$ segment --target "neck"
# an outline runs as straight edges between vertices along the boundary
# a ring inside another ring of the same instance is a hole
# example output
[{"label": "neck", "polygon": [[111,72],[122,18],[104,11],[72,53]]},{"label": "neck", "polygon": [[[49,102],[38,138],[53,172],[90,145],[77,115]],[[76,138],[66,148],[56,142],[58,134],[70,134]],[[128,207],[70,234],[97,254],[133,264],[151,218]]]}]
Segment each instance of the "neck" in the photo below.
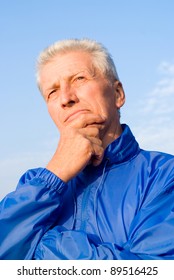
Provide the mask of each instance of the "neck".
[{"label": "neck", "polygon": [[120,123],[118,123],[114,130],[107,133],[103,138],[103,147],[104,149],[111,143],[120,136],[122,132],[122,128]]}]

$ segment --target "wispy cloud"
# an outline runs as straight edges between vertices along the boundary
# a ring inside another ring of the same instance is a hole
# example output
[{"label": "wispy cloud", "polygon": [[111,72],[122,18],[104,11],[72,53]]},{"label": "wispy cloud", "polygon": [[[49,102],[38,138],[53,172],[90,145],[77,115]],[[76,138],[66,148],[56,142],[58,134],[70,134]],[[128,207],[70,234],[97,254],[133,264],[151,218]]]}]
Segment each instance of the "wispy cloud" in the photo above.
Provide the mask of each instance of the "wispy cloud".
[{"label": "wispy cloud", "polygon": [[139,120],[135,129],[137,137],[142,146],[147,149],[160,150],[170,153],[174,153],[174,64],[166,62],[162,62],[159,66],[158,69],[160,76],[159,80],[155,86],[146,96],[140,103],[138,112]]},{"label": "wispy cloud", "polygon": [[169,63],[169,62],[164,61],[162,62],[161,62],[158,68],[159,71],[164,74],[171,75],[173,76],[174,74],[174,65],[173,63]]}]

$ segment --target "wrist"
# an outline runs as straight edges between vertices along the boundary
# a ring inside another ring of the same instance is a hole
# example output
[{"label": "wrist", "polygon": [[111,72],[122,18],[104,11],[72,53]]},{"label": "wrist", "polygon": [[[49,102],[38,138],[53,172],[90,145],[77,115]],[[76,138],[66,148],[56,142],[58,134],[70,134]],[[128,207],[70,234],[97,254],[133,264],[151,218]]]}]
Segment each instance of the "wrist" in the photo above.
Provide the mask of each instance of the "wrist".
[{"label": "wrist", "polygon": [[51,161],[47,164],[46,169],[50,171],[58,177],[64,182],[66,183],[71,179],[70,175],[69,177],[66,172],[64,172],[63,168],[58,166],[59,165]]}]

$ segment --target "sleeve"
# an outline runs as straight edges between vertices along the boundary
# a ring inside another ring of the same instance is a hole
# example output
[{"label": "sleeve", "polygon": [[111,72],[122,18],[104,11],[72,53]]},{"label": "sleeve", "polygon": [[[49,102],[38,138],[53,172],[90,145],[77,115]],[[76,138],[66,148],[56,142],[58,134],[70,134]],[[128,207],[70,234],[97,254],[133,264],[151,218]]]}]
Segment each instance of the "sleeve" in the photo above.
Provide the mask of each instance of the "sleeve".
[{"label": "sleeve", "polygon": [[9,194],[1,201],[0,208],[0,259],[32,259],[36,246],[43,235],[53,224],[59,213],[61,205],[61,199],[64,192],[67,188],[67,185],[63,182],[55,175],[43,167],[37,169],[29,170],[22,176],[15,191]]},{"label": "sleeve", "polygon": [[40,243],[39,243],[35,252],[34,259],[37,260],[47,259],[54,260],[116,260],[121,259],[126,260],[124,259],[136,260],[140,259],[138,256],[120,247],[113,243],[108,243],[110,242],[103,243],[99,240],[97,236],[91,235],[83,231],[77,230],[68,230],[60,226],[58,226],[45,234]]},{"label": "sleeve", "polygon": [[144,203],[137,213],[132,222],[127,242],[123,246],[119,246],[116,244],[108,242],[103,243],[100,239],[93,235],[90,235],[83,231],[68,230],[59,226],[49,232],[49,238],[51,237],[52,242],[48,247],[47,237],[47,233],[43,238],[38,246],[35,256],[35,259],[45,259],[44,253],[47,252],[47,256],[50,256],[50,259],[59,259],[70,260],[74,259],[78,260],[82,259],[91,260],[174,260],[174,183],[172,178],[172,180],[165,189],[155,194],[149,195]]},{"label": "sleeve", "polygon": [[135,254],[140,256],[141,259],[147,259],[154,260],[152,259],[163,260],[174,260],[174,176],[172,176],[170,180],[165,187],[161,190],[160,183],[157,184],[157,191],[147,197],[142,206],[135,217],[132,223],[129,236],[129,240],[126,245],[125,248]]}]

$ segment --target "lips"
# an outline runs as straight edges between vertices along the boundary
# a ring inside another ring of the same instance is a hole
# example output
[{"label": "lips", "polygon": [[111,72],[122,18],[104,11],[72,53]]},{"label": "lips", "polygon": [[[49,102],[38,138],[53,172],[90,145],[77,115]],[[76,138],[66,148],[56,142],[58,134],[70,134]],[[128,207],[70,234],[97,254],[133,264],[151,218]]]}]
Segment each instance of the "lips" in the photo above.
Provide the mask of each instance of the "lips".
[{"label": "lips", "polygon": [[70,114],[66,117],[65,122],[69,122],[78,117],[78,115],[86,113],[90,112],[89,111],[85,109],[82,109],[75,111]]}]

